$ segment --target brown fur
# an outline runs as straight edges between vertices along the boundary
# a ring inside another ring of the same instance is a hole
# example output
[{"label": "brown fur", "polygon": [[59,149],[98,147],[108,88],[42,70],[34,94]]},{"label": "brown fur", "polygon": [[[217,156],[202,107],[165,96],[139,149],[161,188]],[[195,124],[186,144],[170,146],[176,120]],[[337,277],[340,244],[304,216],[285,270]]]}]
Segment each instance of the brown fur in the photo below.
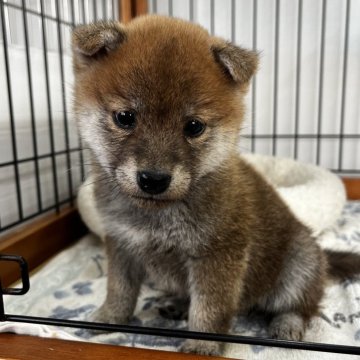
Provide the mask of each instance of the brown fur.
[{"label": "brown fur", "polygon": [[[125,323],[132,314],[141,284],[145,277],[155,278],[168,291],[190,299],[189,328],[196,331],[227,332],[232,317],[240,311],[245,312],[255,307],[271,315],[269,335],[289,339],[301,339],[307,323],[317,312],[326,274],[326,258],[305,226],[299,222],[270,185],[237,154],[237,142],[244,111],[243,98],[258,62],[256,53],[241,48],[209,35],[202,27],[182,21],[156,16],[137,18],[124,27],[114,23],[101,23],[75,29],[73,37],[75,82],[75,106],[81,135],[91,149],[97,206],[104,220],[107,233],[107,250],[109,259],[108,292],[106,301],[96,314],[95,320]],[[137,170],[164,170],[172,176],[170,186],[164,193],[151,196],[142,192],[136,183]],[[182,347],[183,351],[217,355],[221,350],[219,344],[187,340]],[[112,119],[112,113],[127,110],[136,111],[136,127],[130,131],[117,127]],[[200,119],[206,126],[204,133],[195,139],[184,136],[183,129],[189,118]]]}]

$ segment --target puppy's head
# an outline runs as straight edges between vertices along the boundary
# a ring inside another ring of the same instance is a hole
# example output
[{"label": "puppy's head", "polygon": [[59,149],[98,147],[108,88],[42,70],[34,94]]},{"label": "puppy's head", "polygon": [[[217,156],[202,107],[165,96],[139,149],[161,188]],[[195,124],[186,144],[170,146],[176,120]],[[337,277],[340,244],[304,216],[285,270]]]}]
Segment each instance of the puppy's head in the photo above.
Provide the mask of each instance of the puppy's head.
[{"label": "puppy's head", "polygon": [[125,26],[115,22],[86,25],[76,28],[73,33],[73,44],[75,79],[75,108],[81,135],[91,149],[97,163],[118,186],[119,190],[131,198],[138,204],[162,204],[180,199],[188,195],[192,185],[200,181],[202,177],[218,169],[235,150],[243,113],[242,99],[251,78],[256,70],[258,61],[256,53],[243,49],[225,41],[211,36],[201,27],[184,21],[156,16],[145,16],[137,19]]}]

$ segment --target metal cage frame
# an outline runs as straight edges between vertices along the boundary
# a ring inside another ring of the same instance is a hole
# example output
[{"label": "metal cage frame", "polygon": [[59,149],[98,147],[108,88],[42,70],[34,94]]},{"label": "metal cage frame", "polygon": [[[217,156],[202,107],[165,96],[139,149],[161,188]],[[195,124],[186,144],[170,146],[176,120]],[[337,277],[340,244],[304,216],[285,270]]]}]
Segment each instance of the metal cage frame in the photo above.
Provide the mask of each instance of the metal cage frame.
[{"label": "metal cage frame", "polygon": [[[43,213],[54,210],[59,213],[63,205],[68,204],[73,205],[74,197],[74,189],[71,173],[71,153],[78,153],[83,164],[83,151],[81,146],[74,148],[69,147],[68,119],[66,109],[66,93],[64,87],[64,71],[62,41],[60,28],[62,25],[71,27],[75,26],[74,0],[71,0],[72,22],[65,21],[59,17],[59,0],[55,0],[56,8],[56,17],[44,14],[44,0],[40,0],[41,11],[39,13],[27,8],[25,0],[21,0],[21,6],[0,0],[1,21],[7,86],[9,103],[11,138],[13,160],[0,163],[0,168],[10,166],[14,167],[19,217],[18,221],[0,227],[0,231],[7,230],[34,218]],[[30,287],[27,263],[22,257],[16,256],[0,255],[0,261],[14,261],[18,263],[21,269],[23,287],[19,289],[3,288],[0,282],[0,321],[8,321],[81,328],[93,330],[99,330],[193,339],[200,340],[257,345],[313,351],[360,355],[360,347],[331,344],[277,340],[266,338],[204,333],[190,331],[163,329],[123,325],[115,325],[17,315],[6,313],[3,300],[3,295],[21,295],[26,293]],[[11,84],[10,68],[4,10],[6,7],[22,10],[24,32],[27,69],[29,87],[31,128],[33,138],[32,144],[34,156],[18,159],[16,137]],[[337,138],[340,142],[338,167],[334,171],[340,174],[360,174],[360,169],[344,169],[342,163],[343,143],[344,139],[360,139],[360,134],[345,134],[344,129],[344,115],[346,92],[349,19],[351,0],[346,0],[345,60],[343,67],[343,84],[342,91],[341,120],[338,134],[322,134],[321,129],[322,116],[320,110],[318,120],[318,130],[316,134],[300,134],[298,130],[299,122],[299,91],[301,43],[301,16],[298,23],[297,65],[296,76],[297,88],[295,122],[295,132],[291,134],[277,134],[277,106],[274,107],[273,120],[273,134],[269,135],[256,133],[253,126],[250,136],[252,152],[256,147],[256,139],[264,139],[268,138],[272,140],[272,153],[276,155],[277,140],[284,138],[294,139],[294,157],[297,158],[298,148],[298,139],[313,139],[317,141],[316,160],[318,164],[321,151],[321,140]],[[38,156],[36,136],[36,126],[33,99],[34,95],[32,85],[31,70],[31,61],[29,49],[27,14],[32,14],[41,18],[42,30],[42,39],[47,93],[50,148],[50,153]],[[46,47],[46,28],[45,19],[57,23],[60,69],[62,84],[62,97],[64,112],[63,120],[65,132],[65,140],[66,148],[62,151],[55,151],[49,80],[49,70]],[[28,216],[24,216],[23,212],[19,170],[19,164],[33,161],[35,169],[36,188],[38,211]],[[51,160],[53,175],[53,183],[55,203],[49,207],[42,207],[40,176],[38,161],[46,157]],[[67,176],[69,195],[66,199],[60,201],[58,191],[56,161],[57,155],[65,155],[67,165],[70,170]],[[146,1],[140,0],[122,0],[119,7],[119,12],[124,22],[135,16],[146,12]],[[277,39],[275,45],[275,72],[274,93],[277,94],[278,53],[279,47]],[[256,49],[257,7],[257,0],[253,0],[254,8],[253,48]],[[322,40],[321,51],[321,66],[324,60],[325,10],[322,19],[321,36]],[[214,32],[214,0],[211,0],[211,28]],[[194,19],[194,0],[189,0],[190,6],[190,19]],[[276,16],[279,17],[279,0],[276,0]],[[168,0],[169,6],[169,15],[172,15],[172,0]],[[83,165],[80,168],[81,178],[84,178],[85,171]],[[298,0],[299,14],[301,15],[302,0]],[[256,92],[256,78],[253,82],[252,93]],[[231,0],[233,15],[236,4],[235,0]],[[232,16],[232,35],[234,38],[234,24],[235,20]],[[252,118],[253,124],[257,121],[255,111]],[[326,0],[322,0],[323,11],[326,8]],[[323,74],[320,70],[320,86],[323,80]],[[321,106],[322,96],[320,87],[319,101]],[[157,0],[152,5],[155,12]],[[279,30],[277,25],[276,30],[276,40]],[[94,5],[94,13],[96,19],[96,5]],[[113,18],[117,17],[113,7]]]}]

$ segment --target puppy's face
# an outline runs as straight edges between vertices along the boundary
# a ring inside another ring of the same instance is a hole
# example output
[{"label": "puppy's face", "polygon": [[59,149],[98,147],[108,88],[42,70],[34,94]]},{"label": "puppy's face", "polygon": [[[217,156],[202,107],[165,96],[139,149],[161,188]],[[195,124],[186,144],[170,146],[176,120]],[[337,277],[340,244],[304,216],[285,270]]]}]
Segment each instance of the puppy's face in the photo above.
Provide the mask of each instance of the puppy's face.
[{"label": "puppy's face", "polygon": [[255,53],[237,47],[217,38],[212,37],[201,27],[179,20],[149,15],[133,21],[125,27],[117,23],[100,23],[76,28],[73,35],[74,65],[76,78],[75,91],[75,108],[81,134],[96,158],[96,162],[107,174],[109,181],[114,181],[122,193],[126,194],[139,205],[162,205],[184,198],[189,192],[192,185],[211,172],[216,171],[235,149],[243,112],[241,99],[257,66],[257,57]]}]

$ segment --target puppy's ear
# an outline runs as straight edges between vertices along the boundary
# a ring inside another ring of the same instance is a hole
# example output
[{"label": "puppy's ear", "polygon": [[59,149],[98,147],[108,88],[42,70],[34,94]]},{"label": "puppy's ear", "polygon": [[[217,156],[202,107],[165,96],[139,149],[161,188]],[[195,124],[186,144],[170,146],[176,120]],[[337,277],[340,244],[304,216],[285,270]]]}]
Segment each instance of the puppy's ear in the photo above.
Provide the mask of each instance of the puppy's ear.
[{"label": "puppy's ear", "polygon": [[72,46],[74,58],[74,64],[75,68],[80,68],[85,66],[95,60],[107,55],[110,52],[117,49],[126,39],[126,32],[120,23],[113,21],[109,22],[99,22],[87,25],[80,25],[73,30],[72,37]]},{"label": "puppy's ear", "polygon": [[255,51],[244,49],[225,41],[221,39],[216,39],[216,42],[211,47],[215,60],[218,62],[226,74],[235,82],[240,84],[244,84],[248,83],[257,70],[259,60],[258,55]]}]

